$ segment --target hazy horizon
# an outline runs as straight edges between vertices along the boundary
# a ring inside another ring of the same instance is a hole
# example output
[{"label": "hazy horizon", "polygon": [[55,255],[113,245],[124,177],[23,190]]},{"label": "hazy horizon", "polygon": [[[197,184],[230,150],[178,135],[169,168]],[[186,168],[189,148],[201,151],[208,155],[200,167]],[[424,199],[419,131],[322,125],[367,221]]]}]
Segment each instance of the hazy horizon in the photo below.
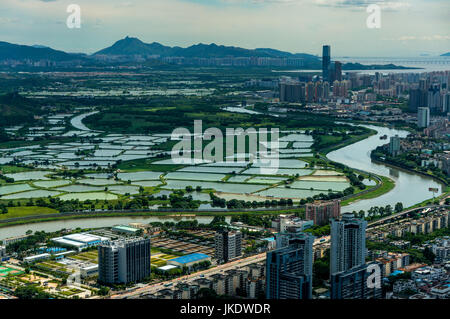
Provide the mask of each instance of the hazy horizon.
[{"label": "hazy horizon", "polygon": [[[270,48],[293,53],[306,53],[320,56],[323,44],[331,44],[333,57],[420,57],[424,54],[435,56],[450,52],[450,24],[448,18],[450,11],[450,0],[392,0],[388,1],[358,0],[148,0],[2,0],[0,15],[0,40],[23,45],[42,45],[69,52],[90,54],[109,46],[126,36],[135,37],[147,43],[158,42],[164,45],[185,47],[200,43],[242,47],[247,49]],[[366,25],[367,14],[366,9],[371,2],[381,5],[381,29],[369,29]],[[65,21],[70,13],[66,12],[67,5],[77,3],[81,8],[81,29],[68,29]]]}]

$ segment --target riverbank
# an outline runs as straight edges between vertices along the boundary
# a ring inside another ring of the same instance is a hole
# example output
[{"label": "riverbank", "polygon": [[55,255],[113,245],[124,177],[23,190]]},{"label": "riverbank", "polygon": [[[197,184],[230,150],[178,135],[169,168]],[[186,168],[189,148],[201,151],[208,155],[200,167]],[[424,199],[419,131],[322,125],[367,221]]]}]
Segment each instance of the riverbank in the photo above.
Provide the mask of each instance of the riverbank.
[{"label": "riverbank", "polygon": [[345,147],[358,142],[366,139],[372,136],[377,134],[377,130],[370,129],[370,132],[367,133],[359,136],[355,136],[345,141],[335,145],[319,150],[318,149],[318,154],[326,158],[326,155],[331,152]]},{"label": "riverbank", "polygon": [[391,179],[387,177],[383,176],[377,176],[381,179],[380,186],[372,191],[368,192],[352,198],[347,199],[341,202],[341,206],[345,206],[350,205],[350,204],[360,200],[369,199],[375,198],[387,193],[392,190],[395,186],[395,182]]},{"label": "riverbank", "polygon": [[405,166],[401,166],[395,163],[389,161],[383,160],[379,158],[373,157],[371,158],[374,163],[378,163],[391,167],[398,169],[400,169],[411,172],[411,173],[418,174],[423,176],[432,178],[437,181],[438,181],[443,184],[448,188],[448,186],[447,181],[437,176],[424,172],[417,170],[412,169]]},{"label": "riverbank", "polygon": [[210,217],[219,216],[250,215],[269,216],[289,213],[290,214],[298,212],[303,212],[305,208],[298,207],[294,207],[290,209],[284,209],[269,211],[270,210],[258,211],[209,211],[191,212],[182,213],[158,211],[148,212],[83,212],[66,214],[62,213],[49,216],[32,216],[12,221],[0,222],[0,228],[18,225],[28,224],[61,220],[84,219],[95,218],[118,217],[156,217],[179,218],[185,217],[190,218],[194,218],[198,216]]},{"label": "riverbank", "polygon": [[378,206],[379,207],[389,205],[393,207],[399,202],[403,203],[404,207],[409,207],[429,199],[433,195],[427,191],[430,187],[440,189],[436,196],[440,195],[440,190],[444,187],[441,183],[430,177],[399,169],[371,161],[370,155],[373,150],[382,145],[386,144],[386,139],[379,138],[386,135],[388,139],[393,136],[406,137],[410,132],[387,127],[368,125],[362,125],[365,127],[377,131],[378,133],[364,140],[329,153],[327,155],[328,159],[354,169],[358,169],[369,173],[373,176],[382,176],[389,179],[383,179],[383,186],[370,195],[366,194],[358,199],[354,198],[344,202],[345,211],[358,211],[362,210],[366,211],[372,207]]}]

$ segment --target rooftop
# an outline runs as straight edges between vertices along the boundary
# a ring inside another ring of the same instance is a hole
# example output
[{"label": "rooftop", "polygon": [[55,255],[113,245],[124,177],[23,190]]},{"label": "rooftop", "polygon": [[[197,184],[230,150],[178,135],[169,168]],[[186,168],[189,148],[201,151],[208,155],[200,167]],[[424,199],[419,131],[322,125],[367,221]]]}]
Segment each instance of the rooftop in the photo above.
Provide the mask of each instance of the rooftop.
[{"label": "rooftop", "polygon": [[202,253],[194,253],[192,254],[191,254],[175,258],[170,260],[170,261],[174,261],[183,264],[189,263],[202,260],[211,257],[207,255]]}]

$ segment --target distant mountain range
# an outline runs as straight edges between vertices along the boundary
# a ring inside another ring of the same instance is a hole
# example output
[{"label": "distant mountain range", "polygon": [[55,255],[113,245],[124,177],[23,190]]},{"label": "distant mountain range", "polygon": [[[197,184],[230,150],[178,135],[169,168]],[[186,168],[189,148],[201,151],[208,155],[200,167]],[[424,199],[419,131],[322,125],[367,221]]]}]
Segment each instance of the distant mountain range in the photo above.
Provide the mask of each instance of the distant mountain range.
[{"label": "distant mountain range", "polygon": [[163,45],[159,43],[155,42],[149,44],[143,42],[137,38],[127,37],[116,42],[111,46],[101,50],[93,54],[94,56],[101,55],[107,55],[111,56],[118,55],[148,55],[146,56],[158,55],[162,57],[172,56],[177,57],[215,58],[234,57],[262,57],[285,58],[301,58],[319,60],[317,56],[301,53],[294,54],[287,52],[266,48],[250,49],[246,49],[238,47],[218,45],[213,43],[208,45],[202,43],[184,48],[178,46],[172,47]]},{"label": "distant mountain range", "polygon": [[[321,69],[321,57],[304,53],[293,53],[267,48],[247,49],[238,47],[213,44],[198,44],[183,48],[178,46],[170,47],[156,42],[146,43],[134,37],[127,36],[110,46],[90,55],[78,53],[69,53],[53,49],[45,46],[37,45],[30,46],[13,44],[5,42],[0,42],[0,62],[6,61],[5,65],[15,65],[18,60],[20,65],[34,66],[56,66],[99,65],[107,63],[127,63],[153,61],[164,63],[163,58],[169,57],[184,58],[189,60],[192,65],[192,59],[215,58],[248,58],[252,57],[259,58],[283,58],[292,59],[293,63],[287,64],[293,67],[298,66],[295,59],[302,59],[301,69]],[[348,63],[343,65],[343,70],[356,69],[381,69],[385,66],[368,66],[355,63]],[[402,68],[394,65],[388,65],[387,69]],[[277,62],[272,62],[265,66],[278,66]]]},{"label": "distant mountain range", "polygon": [[19,45],[0,41],[0,60],[5,60],[9,59],[18,60],[25,60],[27,59],[35,61],[42,60],[48,60],[60,62],[61,61],[67,61],[79,59],[82,57],[78,54],[72,54],[61,51],[55,50],[47,47],[34,45],[35,46]]}]

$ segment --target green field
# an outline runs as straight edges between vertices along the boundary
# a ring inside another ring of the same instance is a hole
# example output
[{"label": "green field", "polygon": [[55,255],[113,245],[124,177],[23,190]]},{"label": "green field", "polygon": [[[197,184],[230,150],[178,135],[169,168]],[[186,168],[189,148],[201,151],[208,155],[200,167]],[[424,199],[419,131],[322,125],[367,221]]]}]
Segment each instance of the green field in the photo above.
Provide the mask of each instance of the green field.
[{"label": "green field", "polygon": [[386,177],[382,176],[379,177],[382,179],[382,186],[377,189],[368,193],[366,193],[360,196],[356,196],[352,198],[342,201],[341,205],[344,206],[348,205],[353,202],[359,200],[367,199],[371,199],[382,195],[392,190],[395,186],[395,182],[392,180]]},{"label": "green field", "polygon": [[0,279],[1,277],[5,277],[9,274],[14,275],[19,275],[23,273],[22,271],[11,268],[6,267],[2,266],[0,266]]},{"label": "green field", "polygon": [[46,207],[30,206],[27,206],[23,207],[8,207],[8,213],[4,214],[0,214],[0,220],[4,219],[15,218],[30,216],[35,216],[53,214],[58,213],[58,211],[54,209]]},{"label": "green field", "polygon": [[98,252],[97,250],[93,250],[93,251],[84,252],[73,256],[71,256],[71,258],[76,259],[83,261],[97,264],[98,262]]}]

